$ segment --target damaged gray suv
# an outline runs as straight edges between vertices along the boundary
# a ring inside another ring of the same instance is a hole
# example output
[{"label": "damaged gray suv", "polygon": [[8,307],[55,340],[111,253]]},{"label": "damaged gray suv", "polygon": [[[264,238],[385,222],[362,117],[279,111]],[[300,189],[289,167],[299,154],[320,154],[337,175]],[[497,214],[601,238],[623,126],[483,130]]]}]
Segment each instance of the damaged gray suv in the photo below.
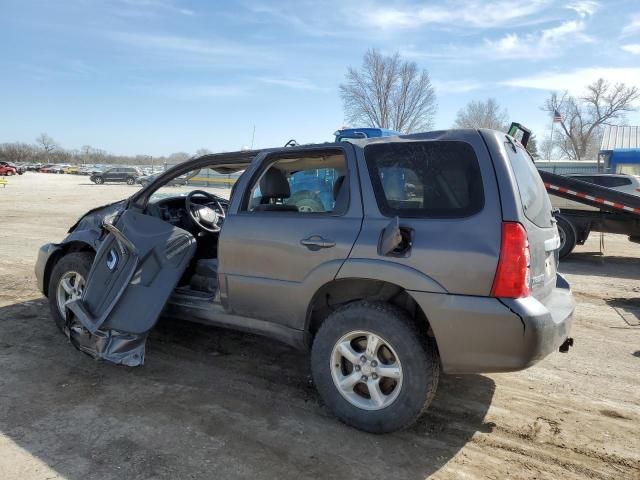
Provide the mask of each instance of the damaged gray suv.
[{"label": "damaged gray suv", "polygon": [[[63,242],[43,245],[35,268],[40,288],[49,299],[54,320],[75,347],[93,357],[131,366],[143,364],[147,335],[161,315],[223,326],[264,335],[309,351],[314,382],[324,402],[344,422],[369,432],[388,432],[410,426],[428,406],[435,393],[440,373],[506,372],[527,368],[555,350],[567,351],[574,302],[567,282],[556,271],[560,241],[546,190],[526,150],[512,137],[492,130],[453,130],[404,136],[201,156],[172,168],[130,198],[86,213],[70,230]],[[226,176],[243,171],[227,199],[219,182]],[[189,176],[188,185],[167,187],[178,176]]]}]

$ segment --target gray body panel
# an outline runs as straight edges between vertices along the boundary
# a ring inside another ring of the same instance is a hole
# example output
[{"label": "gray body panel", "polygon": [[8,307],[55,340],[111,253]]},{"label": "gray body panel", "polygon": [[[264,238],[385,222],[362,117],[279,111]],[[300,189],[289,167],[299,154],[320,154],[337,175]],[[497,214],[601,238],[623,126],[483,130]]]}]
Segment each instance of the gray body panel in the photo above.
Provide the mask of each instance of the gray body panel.
[{"label": "gray body panel", "polygon": [[[557,350],[570,334],[575,303],[569,288],[556,288],[543,304],[532,296],[519,299],[504,299],[419,292],[410,292],[415,300],[428,315],[429,322],[437,342],[443,369],[447,373],[474,373],[515,371],[527,368]],[[558,284],[567,284],[560,277]]]}]

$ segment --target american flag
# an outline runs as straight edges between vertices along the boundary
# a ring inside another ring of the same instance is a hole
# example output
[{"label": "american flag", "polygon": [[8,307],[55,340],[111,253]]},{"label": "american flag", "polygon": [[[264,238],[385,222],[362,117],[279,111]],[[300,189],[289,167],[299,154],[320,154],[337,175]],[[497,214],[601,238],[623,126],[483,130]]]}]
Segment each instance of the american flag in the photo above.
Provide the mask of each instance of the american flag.
[{"label": "american flag", "polygon": [[561,123],[562,121],[562,117],[560,113],[559,113],[557,109],[554,110],[553,122],[556,123]]}]

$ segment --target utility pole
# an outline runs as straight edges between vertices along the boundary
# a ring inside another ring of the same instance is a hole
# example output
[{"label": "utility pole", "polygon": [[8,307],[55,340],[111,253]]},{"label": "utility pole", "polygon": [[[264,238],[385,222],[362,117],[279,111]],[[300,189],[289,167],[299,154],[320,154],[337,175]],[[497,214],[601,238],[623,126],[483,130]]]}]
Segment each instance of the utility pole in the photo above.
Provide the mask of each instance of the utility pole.
[{"label": "utility pole", "polygon": [[254,123],[253,128],[252,137],[251,141],[251,145],[250,149],[253,150],[254,146],[255,132],[256,128]]}]

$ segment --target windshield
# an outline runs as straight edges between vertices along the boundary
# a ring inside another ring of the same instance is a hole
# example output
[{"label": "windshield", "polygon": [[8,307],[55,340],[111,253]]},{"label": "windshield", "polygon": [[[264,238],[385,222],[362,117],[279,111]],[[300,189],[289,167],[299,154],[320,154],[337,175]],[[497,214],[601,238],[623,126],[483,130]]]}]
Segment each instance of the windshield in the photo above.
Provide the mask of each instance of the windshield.
[{"label": "windshield", "polygon": [[170,197],[183,197],[193,190],[201,190],[228,199],[230,195],[231,188],[237,180],[242,172],[238,172],[230,174],[221,174],[209,168],[197,168],[172,179],[153,193],[150,198],[150,202],[153,202]]}]

